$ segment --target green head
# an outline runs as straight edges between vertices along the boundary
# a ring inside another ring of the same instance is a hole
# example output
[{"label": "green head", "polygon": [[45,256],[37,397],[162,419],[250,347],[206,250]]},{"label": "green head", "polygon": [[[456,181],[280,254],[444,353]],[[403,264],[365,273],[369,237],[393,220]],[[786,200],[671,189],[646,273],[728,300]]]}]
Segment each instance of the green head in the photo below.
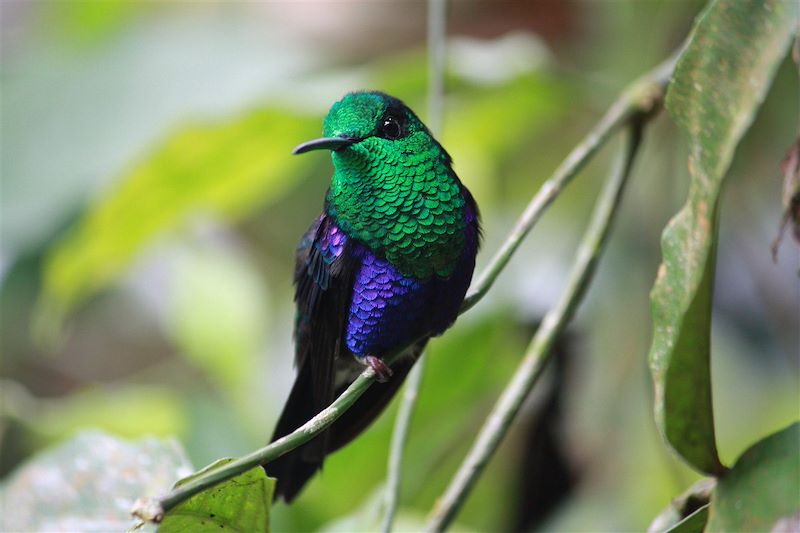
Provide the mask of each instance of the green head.
[{"label": "green head", "polygon": [[452,170],[450,157],[415,114],[398,99],[379,92],[358,92],[349,94],[333,105],[324,121],[324,137],[298,146],[295,154],[318,149],[331,149],[335,169],[326,203],[327,211],[347,234],[363,242],[373,250],[382,253],[402,274],[426,279],[433,275],[446,277],[451,274],[463,250],[465,239],[465,201],[458,178]]},{"label": "green head", "polygon": [[443,150],[417,116],[400,100],[380,92],[355,92],[347,95],[332,106],[324,121],[323,133],[325,137],[301,144],[293,152],[298,154],[317,149],[328,149],[338,152],[350,147],[374,151],[380,150],[397,151],[418,150],[421,146],[430,147],[436,146],[439,150]]}]

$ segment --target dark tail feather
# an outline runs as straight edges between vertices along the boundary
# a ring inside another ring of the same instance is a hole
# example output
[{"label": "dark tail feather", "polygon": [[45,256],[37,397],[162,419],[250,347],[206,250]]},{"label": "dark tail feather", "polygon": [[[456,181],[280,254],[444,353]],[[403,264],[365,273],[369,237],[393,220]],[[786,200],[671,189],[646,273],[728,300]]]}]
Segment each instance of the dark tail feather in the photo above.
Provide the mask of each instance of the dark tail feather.
[{"label": "dark tail feather", "polygon": [[[298,494],[308,479],[322,467],[329,430],[309,442],[293,450],[264,466],[267,475],[278,479],[273,498],[283,497],[288,503]],[[300,369],[270,442],[274,441],[292,432],[313,417],[318,411],[312,396],[312,372],[309,364],[303,364]]]},{"label": "dark tail feather", "polygon": [[[357,402],[324,432],[308,443],[291,451],[272,462],[264,465],[267,475],[277,478],[274,499],[282,498],[288,503],[295,499],[309,479],[321,468],[325,456],[343,447],[355,438],[371,424],[381,413],[401,386],[421,349],[413,351],[413,357],[404,357],[392,365],[393,377],[386,383],[375,383],[359,398]],[[302,366],[278,423],[271,442],[293,431],[317,414],[311,396],[311,373],[306,364]],[[342,393],[346,386],[336,390],[336,396]]]},{"label": "dark tail feather", "polygon": [[[356,403],[339,418],[330,428],[328,453],[331,453],[345,446],[363,432],[382,412],[400,388],[416,360],[416,358],[404,358],[396,362],[391,366],[393,374],[387,383],[375,383],[358,399]],[[337,396],[343,392],[346,386],[336,391]]]}]

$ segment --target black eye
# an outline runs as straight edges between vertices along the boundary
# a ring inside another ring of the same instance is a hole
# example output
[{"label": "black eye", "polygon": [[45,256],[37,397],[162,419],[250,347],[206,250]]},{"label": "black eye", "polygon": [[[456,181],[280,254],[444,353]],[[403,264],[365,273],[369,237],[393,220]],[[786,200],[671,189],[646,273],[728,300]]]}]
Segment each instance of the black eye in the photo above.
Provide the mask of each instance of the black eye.
[{"label": "black eye", "polygon": [[381,137],[391,140],[399,139],[403,135],[404,131],[403,125],[401,123],[395,116],[391,115],[385,116],[379,129],[379,133]]}]

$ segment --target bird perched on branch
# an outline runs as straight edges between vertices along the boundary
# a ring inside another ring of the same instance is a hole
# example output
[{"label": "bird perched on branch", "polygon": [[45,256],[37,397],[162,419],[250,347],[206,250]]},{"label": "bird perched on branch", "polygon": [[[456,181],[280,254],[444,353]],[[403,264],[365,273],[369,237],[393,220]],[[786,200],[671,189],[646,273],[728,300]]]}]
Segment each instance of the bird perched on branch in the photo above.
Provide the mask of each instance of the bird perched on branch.
[{"label": "bird perched on branch", "polygon": [[275,497],[291,502],[322,464],[325,456],[350,442],[376,418],[398,390],[419,354],[413,348],[389,367],[381,358],[425,335],[439,335],[453,324],[472,277],[479,243],[479,213],[473,198],[452,169],[450,156],[411,109],[395,98],[380,92],[354,92],[334,104],[324,120],[324,137],[297,146],[295,154],[324,149],[331,151],[334,171],[321,214],[312,224],[298,245],[294,278],[296,308],[295,336],[297,377],[273,435],[273,441],[295,430],[331,403],[368,364],[383,383],[370,387],[349,410],[315,439],[264,466],[269,476],[277,478]]}]

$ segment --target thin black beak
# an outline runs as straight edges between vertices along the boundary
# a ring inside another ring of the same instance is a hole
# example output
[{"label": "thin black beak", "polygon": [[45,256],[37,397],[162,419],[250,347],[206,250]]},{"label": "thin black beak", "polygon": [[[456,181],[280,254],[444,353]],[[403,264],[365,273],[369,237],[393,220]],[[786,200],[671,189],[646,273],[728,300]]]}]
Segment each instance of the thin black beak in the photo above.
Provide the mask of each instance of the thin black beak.
[{"label": "thin black beak", "polygon": [[346,137],[326,137],[313,140],[300,144],[293,150],[293,154],[297,155],[314,150],[324,149],[333,150],[338,150],[348,146],[356,142],[357,139]]}]

